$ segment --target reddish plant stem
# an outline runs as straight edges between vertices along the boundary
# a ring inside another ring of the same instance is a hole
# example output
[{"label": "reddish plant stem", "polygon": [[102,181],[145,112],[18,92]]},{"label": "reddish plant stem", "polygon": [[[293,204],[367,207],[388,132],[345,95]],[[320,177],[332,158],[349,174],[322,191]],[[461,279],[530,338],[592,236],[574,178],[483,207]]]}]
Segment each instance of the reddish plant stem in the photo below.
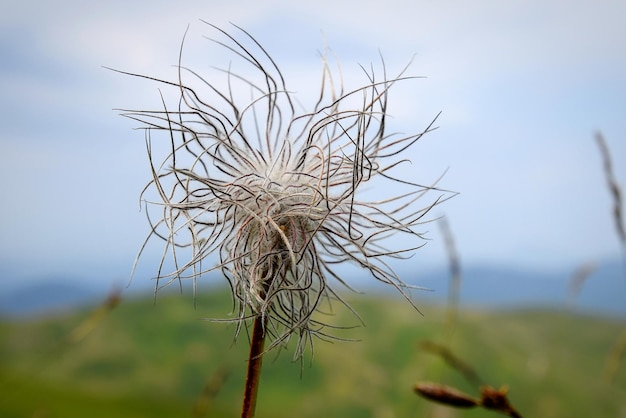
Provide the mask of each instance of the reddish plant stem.
[{"label": "reddish plant stem", "polygon": [[259,384],[262,365],[262,361],[265,339],[265,319],[263,315],[258,315],[255,319],[253,329],[245,387],[242,409],[242,418],[251,418],[254,416]]}]

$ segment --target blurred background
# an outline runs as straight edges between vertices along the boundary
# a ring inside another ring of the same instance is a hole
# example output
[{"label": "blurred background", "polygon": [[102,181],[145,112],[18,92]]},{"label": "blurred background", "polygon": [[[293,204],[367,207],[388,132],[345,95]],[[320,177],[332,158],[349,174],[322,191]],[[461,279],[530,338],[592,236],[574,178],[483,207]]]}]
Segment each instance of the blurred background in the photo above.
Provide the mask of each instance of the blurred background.
[{"label": "blurred background", "polygon": [[[118,116],[118,108],[155,108],[161,104],[157,85],[102,68],[106,67],[173,80],[183,35],[188,30],[182,63],[200,72],[212,65],[226,65],[224,54],[205,38],[217,35],[202,19],[232,31],[231,21],[252,33],[269,52],[304,105],[312,106],[321,75],[321,53],[327,45],[339,60],[345,80],[356,86],[366,81],[359,65],[378,64],[381,53],[392,75],[413,59],[408,74],[425,77],[399,87],[391,96],[391,131],[410,133],[420,131],[441,111],[436,130],[413,147],[405,176],[428,185],[445,172],[439,186],[461,194],[432,212],[433,217],[446,216],[464,267],[463,299],[479,302],[562,302],[571,276],[581,265],[595,266],[579,299],[581,306],[624,314],[626,287],[620,277],[620,248],[611,214],[612,204],[594,134],[601,130],[611,151],[617,182],[626,183],[626,39],[623,32],[624,2],[508,1],[455,1],[325,2],[312,3],[276,1],[240,2],[185,1],[181,3],[112,1],[96,5],[75,1],[57,3],[4,1],[0,16],[1,85],[0,182],[4,203],[0,209],[0,274],[3,311],[12,311],[17,300],[22,307],[52,302],[57,295],[105,293],[114,285],[125,286],[137,251],[149,229],[137,197],[149,176],[143,136],[134,122]],[[407,264],[396,267],[407,282],[432,288],[431,298],[446,294],[447,254],[436,223],[423,226],[431,241]],[[161,255],[157,245],[141,267],[129,291],[146,289],[155,273],[153,261]]]},{"label": "blurred background", "polygon": [[276,61],[288,85],[305,107],[313,107],[322,74],[321,54],[328,47],[341,65],[344,82],[355,87],[367,82],[361,67],[378,66],[382,55],[391,76],[411,62],[407,74],[421,77],[391,91],[388,130],[408,134],[422,131],[440,111],[436,129],[412,147],[402,175],[409,180],[429,185],[445,173],[438,186],[460,194],[431,211],[432,218],[445,218],[422,226],[429,241],[407,262],[394,265],[403,281],[433,290],[412,293],[423,317],[408,304],[397,304],[397,295],[346,268],[349,283],[369,296],[347,296],[367,327],[352,330],[360,322],[346,310],[338,310],[330,320],[341,338],[360,342],[317,343],[314,361],[293,364],[289,353],[265,363],[257,416],[459,417],[484,416],[481,410],[453,413],[417,397],[410,388],[421,379],[441,382],[478,396],[477,384],[510,387],[511,400],[527,417],[626,416],[626,377],[621,363],[626,352],[626,272],[602,156],[595,137],[601,131],[612,159],[615,182],[626,185],[626,1],[326,1],[161,1],[53,2],[4,0],[0,8],[0,288],[0,415],[11,417],[236,416],[243,386],[247,340],[233,346],[233,324],[206,323],[197,319],[223,317],[233,308],[223,279],[218,274],[201,277],[195,306],[191,288],[184,286],[183,295],[167,293],[154,300],[151,294],[162,246],[150,245],[129,284],[131,269],[149,228],[138,197],[150,176],[143,133],[117,109],[153,109],[161,107],[158,84],[121,74],[104,67],[175,81],[182,36],[186,36],[181,63],[200,73],[212,66],[227,67],[228,57],[208,39],[219,35],[201,19],[235,33],[234,23],[251,33]]}]

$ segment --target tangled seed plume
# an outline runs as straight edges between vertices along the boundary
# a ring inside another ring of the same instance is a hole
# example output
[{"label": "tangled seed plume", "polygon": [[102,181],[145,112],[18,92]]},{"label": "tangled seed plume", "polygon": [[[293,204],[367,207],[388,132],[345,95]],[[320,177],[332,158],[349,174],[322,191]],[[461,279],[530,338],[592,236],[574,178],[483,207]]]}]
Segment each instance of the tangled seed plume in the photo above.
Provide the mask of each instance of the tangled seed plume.
[{"label": "tangled seed plume", "polygon": [[[238,37],[209,24],[222,38],[213,41],[228,51],[233,60],[227,68],[215,68],[214,78],[204,77],[179,63],[176,82],[141,76],[157,82],[177,95],[173,106],[163,95],[161,110],[125,110],[124,115],[143,123],[152,178],[140,197],[146,205],[151,231],[145,242],[156,236],[166,243],[156,279],[170,282],[190,277],[195,281],[206,272],[219,269],[229,281],[237,312],[238,333],[251,319],[262,315],[273,348],[297,336],[296,358],[312,345],[312,336],[325,338],[327,325],[315,318],[322,301],[344,300],[330,287],[330,280],[347,285],[335,270],[337,266],[348,262],[366,269],[375,279],[393,286],[406,296],[407,285],[397,276],[385,260],[404,257],[423,244],[418,228],[431,208],[449,197],[449,193],[392,176],[393,169],[404,161],[400,155],[432,129],[433,122],[424,130],[408,137],[387,134],[387,97],[392,87],[411,78],[403,75],[388,79],[383,61],[381,79],[374,71],[363,68],[366,85],[346,92],[324,58],[320,95],[310,111],[297,111],[296,95],[287,88],[283,75],[268,53],[249,33],[237,27]],[[403,187],[403,193],[374,201],[356,192],[376,178],[378,190],[386,191],[392,182]],[[384,241],[392,235],[401,235],[401,241],[408,244],[399,249],[388,249]],[[169,148],[158,160],[155,154],[163,146],[152,137],[163,132]],[[438,195],[425,205],[417,201],[435,189]],[[206,257],[217,254],[217,266],[207,266]]]}]

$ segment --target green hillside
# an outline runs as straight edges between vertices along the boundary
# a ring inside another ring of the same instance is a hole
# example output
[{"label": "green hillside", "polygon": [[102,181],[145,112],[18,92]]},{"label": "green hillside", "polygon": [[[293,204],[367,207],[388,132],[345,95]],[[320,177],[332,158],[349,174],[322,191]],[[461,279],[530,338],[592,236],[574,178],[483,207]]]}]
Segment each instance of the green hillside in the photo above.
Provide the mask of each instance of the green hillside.
[{"label": "green hillside", "polygon": [[[461,311],[456,327],[446,327],[444,308],[421,304],[422,317],[402,299],[350,296],[351,302],[367,326],[348,328],[359,323],[347,310],[339,306],[327,322],[347,328],[334,330],[334,336],[357,341],[316,342],[313,360],[308,355],[302,363],[292,361],[293,346],[265,357],[256,417],[498,417],[496,413],[478,409],[462,410],[436,405],[415,395],[411,387],[420,380],[444,383],[476,396],[480,390],[437,355],[420,348],[425,340],[444,346],[476,370],[483,383],[497,387],[508,385],[509,399],[524,417],[626,417],[626,366],[621,366],[611,384],[603,377],[608,354],[626,328],[626,322],[559,311],[543,310],[484,312],[479,310]],[[202,321],[201,317],[226,317],[230,309],[230,298],[224,290],[198,299],[196,309],[189,295],[163,295],[156,299],[126,299],[98,319],[90,309],[28,320],[0,322],[0,416],[5,417],[238,417],[247,357],[246,333],[233,346],[233,324]]]}]

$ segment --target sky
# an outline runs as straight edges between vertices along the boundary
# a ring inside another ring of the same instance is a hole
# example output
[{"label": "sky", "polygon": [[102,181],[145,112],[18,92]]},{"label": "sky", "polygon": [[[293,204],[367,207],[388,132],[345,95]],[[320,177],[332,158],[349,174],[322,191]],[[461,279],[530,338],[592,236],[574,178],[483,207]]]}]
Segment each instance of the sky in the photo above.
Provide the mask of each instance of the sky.
[{"label": "sky", "polygon": [[[206,38],[217,35],[202,19],[233,32],[232,22],[252,33],[279,65],[291,89],[302,94],[304,104],[321,77],[320,51],[329,46],[340,62],[345,80],[359,84],[365,81],[359,64],[367,66],[384,58],[388,68],[398,71],[412,60],[409,73],[422,77],[392,94],[390,112],[395,130],[414,133],[424,128],[440,111],[437,130],[424,137],[409,153],[412,164],[406,174],[426,184],[445,174],[439,185],[460,195],[436,208],[432,216],[446,216],[463,264],[510,266],[536,270],[575,269],[584,263],[617,259],[620,250],[611,215],[612,206],[594,136],[601,130],[611,150],[617,181],[626,185],[626,1],[390,1],[385,2],[322,0],[314,2],[262,1],[112,1],[92,3],[81,1],[43,2],[4,0],[0,16],[0,192],[0,281],[25,283],[44,277],[88,277],[95,281],[125,281],[149,227],[137,199],[150,175],[143,137],[136,123],[119,116],[119,108],[156,108],[159,104],[158,85],[110,71],[104,67],[173,79],[182,37],[188,30],[182,63],[200,72],[211,65],[228,65]],[[437,223],[423,225],[431,241],[412,258],[424,271],[445,265],[447,256]]]}]

